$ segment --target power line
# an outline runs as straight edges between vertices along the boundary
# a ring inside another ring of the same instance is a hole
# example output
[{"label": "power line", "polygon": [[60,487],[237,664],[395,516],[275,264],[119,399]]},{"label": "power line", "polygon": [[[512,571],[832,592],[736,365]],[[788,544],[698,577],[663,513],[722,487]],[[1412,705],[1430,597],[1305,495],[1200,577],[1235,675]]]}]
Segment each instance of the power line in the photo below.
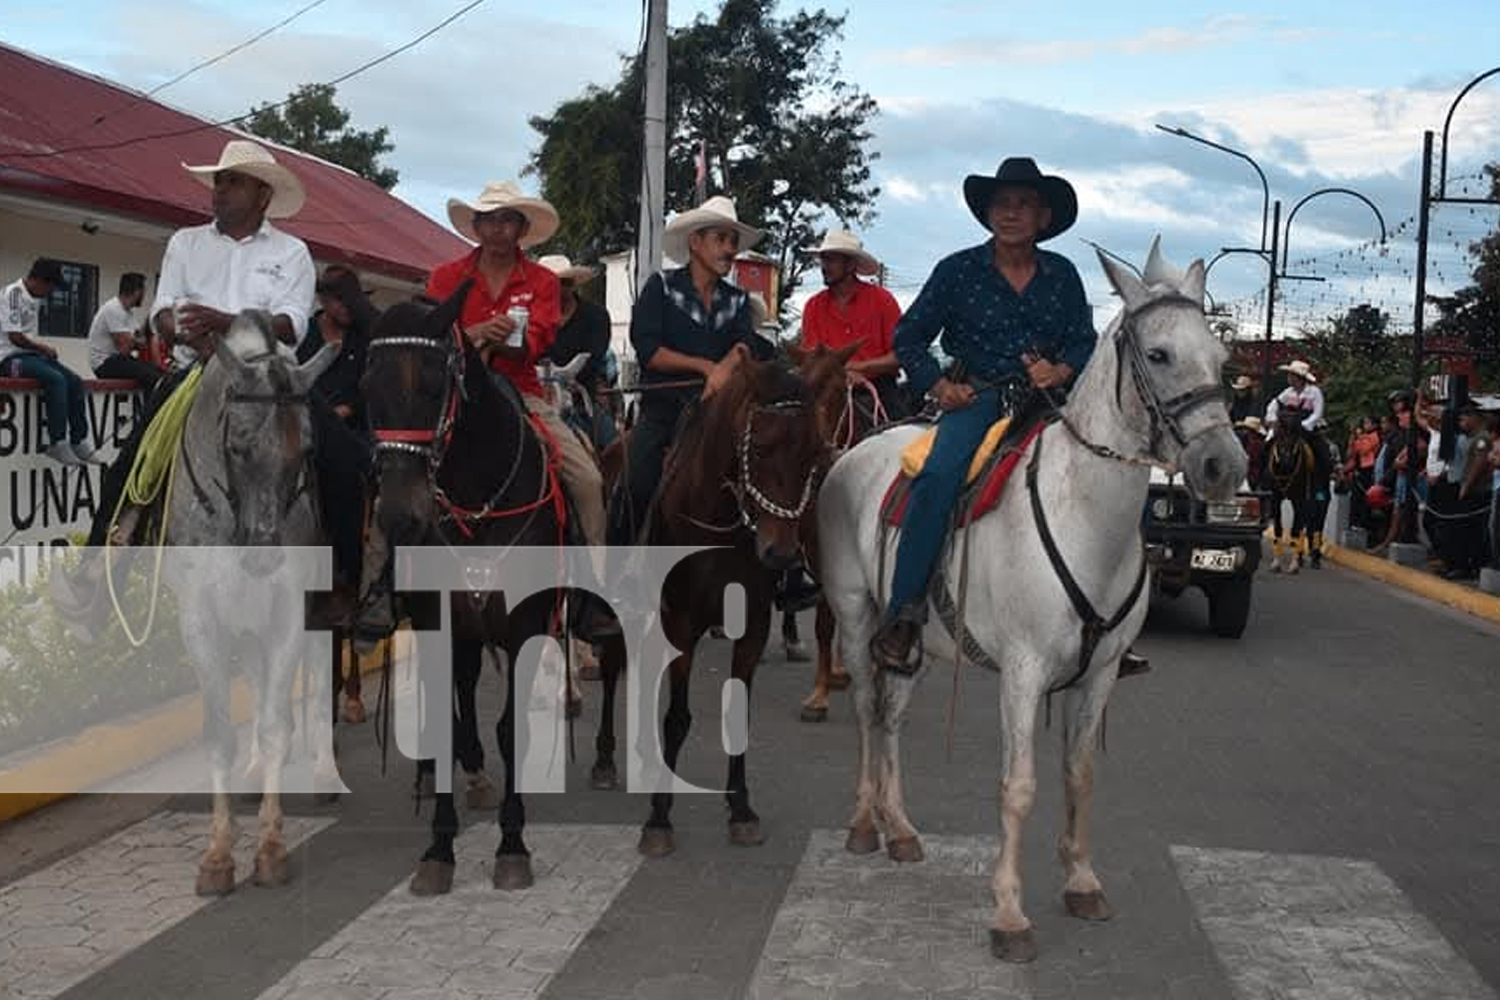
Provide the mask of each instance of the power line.
[{"label": "power line", "polygon": [[[29,153],[25,152],[0,154],[0,159],[14,161],[52,158],[75,153],[113,150],[144,142],[177,137],[236,124],[250,117],[254,112],[247,113],[220,120],[201,123],[193,126],[104,143],[85,144],[42,152]],[[411,49],[469,12],[483,4],[487,0],[472,0],[468,4],[426,31],[400,46],[345,73],[315,86],[334,87],[355,77]],[[289,103],[290,97],[255,110],[260,111],[276,110]]]},{"label": "power line", "polygon": [[163,90],[176,84],[197,72],[215,64],[249,47],[304,15],[328,0],[313,0],[292,14],[248,39],[205,61],[201,62],[149,91],[135,97],[118,108],[100,115],[93,120],[88,127],[96,127],[111,117],[121,113],[151,98]]}]

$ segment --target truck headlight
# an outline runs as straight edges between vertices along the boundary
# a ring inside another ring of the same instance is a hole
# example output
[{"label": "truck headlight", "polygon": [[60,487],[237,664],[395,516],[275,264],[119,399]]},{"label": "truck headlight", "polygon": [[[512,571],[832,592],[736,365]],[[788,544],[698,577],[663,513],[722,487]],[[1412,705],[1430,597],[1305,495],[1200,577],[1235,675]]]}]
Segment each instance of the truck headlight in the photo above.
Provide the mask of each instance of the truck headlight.
[{"label": "truck headlight", "polygon": [[1170,520],[1172,508],[1170,497],[1159,497],[1151,501],[1151,512],[1153,519],[1160,521]]},{"label": "truck headlight", "polygon": [[1226,501],[1211,501],[1206,504],[1205,518],[1208,524],[1258,524],[1261,518],[1260,501],[1258,497],[1241,497]]}]

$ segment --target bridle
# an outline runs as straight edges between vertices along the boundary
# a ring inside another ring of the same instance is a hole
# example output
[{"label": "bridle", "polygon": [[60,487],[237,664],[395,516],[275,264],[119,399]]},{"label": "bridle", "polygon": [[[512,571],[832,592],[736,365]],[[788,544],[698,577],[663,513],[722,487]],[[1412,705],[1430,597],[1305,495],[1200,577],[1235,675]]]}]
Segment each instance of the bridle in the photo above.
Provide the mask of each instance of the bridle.
[{"label": "bridle", "polygon": [[808,471],[796,507],[786,507],[773,500],[755,484],[752,474],[754,416],[761,414],[783,417],[790,416],[801,417],[808,406],[803,400],[789,399],[753,407],[747,417],[739,448],[739,481],[731,487],[736,497],[741,523],[753,531],[756,527],[755,508],[775,518],[791,521],[799,520],[810,504],[817,476],[816,464]]},{"label": "bridle", "polygon": [[434,479],[451,439],[459,408],[465,396],[466,362],[459,327],[455,322],[449,340],[419,336],[398,336],[370,340],[367,350],[371,355],[380,350],[402,349],[439,352],[443,355],[446,371],[443,402],[437,424],[430,428],[373,428],[377,460],[383,454],[403,454],[425,458],[430,479]]},{"label": "bridle", "polygon": [[[238,405],[271,406],[277,408],[295,406],[305,409],[309,406],[308,394],[281,390],[266,392],[251,392],[231,388],[224,395],[225,406]],[[226,482],[219,487],[234,515],[236,531],[240,530],[241,499],[232,479],[228,474],[229,434],[229,421],[225,418],[221,423],[221,454],[226,456]],[[314,466],[312,452],[310,448],[303,454],[294,488],[287,494],[282,513],[289,512],[298,499],[312,488],[314,479],[310,473]],[[190,462],[185,464],[191,484],[201,500],[208,501]],[[241,360],[247,365],[279,357],[273,351]],[[317,504],[314,504],[314,517],[318,516]]]}]

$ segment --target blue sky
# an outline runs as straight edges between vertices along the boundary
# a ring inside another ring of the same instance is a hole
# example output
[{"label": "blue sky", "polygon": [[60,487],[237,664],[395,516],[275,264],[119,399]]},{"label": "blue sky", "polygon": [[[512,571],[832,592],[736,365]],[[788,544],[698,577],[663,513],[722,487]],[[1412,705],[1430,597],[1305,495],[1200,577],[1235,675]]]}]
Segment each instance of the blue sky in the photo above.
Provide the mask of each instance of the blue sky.
[{"label": "blue sky", "polygon": [[[1286,207],[1323,186],[1351,186],[1374,201],[1393,230],[1416,211],[1422,129],[1441,130],[1443,114],[1464,83],[1500,62],[1500,18],[1478,0],[1229,4],[972,2],[860,0],[850,6],[841,48],[844,76],[875,96],[883,111],[875,123],[876,177],[884,190],[866,244],[890,264],[904,298],[912,293],[941,255],[985,238],[959,200],[963,175],[990,172],[1005,155],[1028,155],[1074,182],[1083,205],[1078,225],[1052,245],[1078,263],[1102,319],[1113,310],[1088,238],[1139,262],[1156,232],[1169,258],[1181,262],[1259,241],[1263,194],[1252,168],[1238,159],[1152,129],[1154,121],[1184,127],[1253,155]],[[487,179],[517,176],[536,140],[525,122],[593,83],[613,82],[621,55],[638,44],[641,9],[639,0],[543,5],[491,0],[424,44],[339,89],[357,125],[391,127],[402,197],[441,221],[447,196],[475,194]],[[0,28],[3,41],[145,90],[289,15],[307,0],[265,0],[257,4],[158,0],[69,2],[66,16],[6,0]],[[326,0],[320,7],[255,46],[160,94],[161,99],[203,116],[227,116],[280,97],[300,83],[329,78],[414,36],[462,5],[425,0]],[[1298,213],[1292,255],[1329,281],[1289,286],[1283,312],[1292,323],[1369,298],[1410,319],[1410,226],[1381,255],[1373,213],[1352,198],[1323,196]],[[1451,173],[1464,177],[1500,157],[1499,76],[1472,92],[1455,118]],[[1441,211],[1435,218],[1434,286],[1463,280],[1462,246],[1497,221],[1496,213]],[[1264,265],[1238,256],[1213,269],[1208,291],[1252,320],[1263,308]],[[673,2],[670,19],[677,25],[717,4]]]}]

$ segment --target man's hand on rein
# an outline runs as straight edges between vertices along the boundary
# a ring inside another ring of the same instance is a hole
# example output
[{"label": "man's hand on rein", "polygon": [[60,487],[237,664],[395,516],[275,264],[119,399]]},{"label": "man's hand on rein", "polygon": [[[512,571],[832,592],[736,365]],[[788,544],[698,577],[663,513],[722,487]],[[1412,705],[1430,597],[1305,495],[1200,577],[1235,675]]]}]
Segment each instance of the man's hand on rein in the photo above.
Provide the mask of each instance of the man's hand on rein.
[{"label": "man's hand on rein", "polygon": [[1033,386],[1040,389],[1056,388],[1066,384],[1073,374],[1072,368],[1064,363],[1055,363],[1028,353],[1021,356]]}]

